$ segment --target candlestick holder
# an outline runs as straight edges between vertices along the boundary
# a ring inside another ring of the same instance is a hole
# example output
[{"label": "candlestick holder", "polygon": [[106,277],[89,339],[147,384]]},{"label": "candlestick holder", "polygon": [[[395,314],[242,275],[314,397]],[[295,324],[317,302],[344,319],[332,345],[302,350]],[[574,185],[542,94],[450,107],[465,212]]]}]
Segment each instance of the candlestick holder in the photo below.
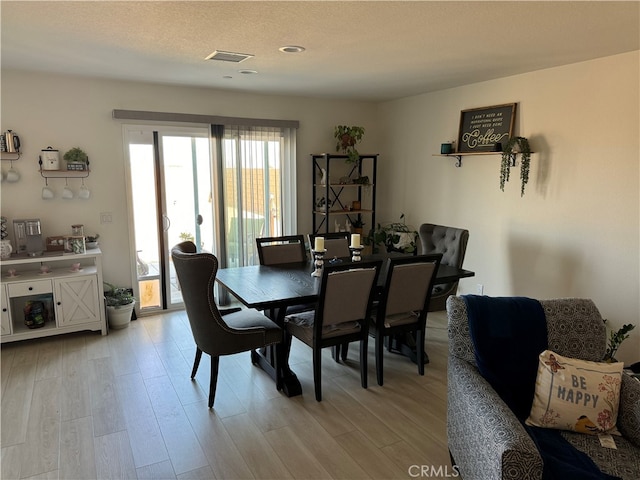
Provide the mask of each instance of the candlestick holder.
[{"label": "candlestick holder", "polygon": [[314,261],[315,269],[310,275],[316,277],[322,277],[322,271],[324,263],[324,256],[327,250],[323,249],[318,251],[313,250],[312,253],[314,257]]},{"label": "candlestick holder", "polygon": [[361,261],[361,253],[364,248],[363,246],[349,246],[352,256],[352,258],[351,258],[353,262],[357,262]]}]

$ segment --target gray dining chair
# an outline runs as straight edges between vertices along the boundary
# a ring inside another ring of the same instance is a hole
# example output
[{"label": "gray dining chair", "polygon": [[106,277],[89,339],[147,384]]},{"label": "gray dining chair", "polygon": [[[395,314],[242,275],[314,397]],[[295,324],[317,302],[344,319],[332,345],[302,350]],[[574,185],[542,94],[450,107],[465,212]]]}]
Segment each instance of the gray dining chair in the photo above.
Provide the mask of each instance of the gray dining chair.
[{"label": "gray dining chair", "polygon": [[[469,231],[465,229],[427,223],[423,223],[419,229],[419,235],[421,243],[421,254],[426,254],[439,253],[443,255],[441,264],[462,268],[469,237]],[[436,285],[433,290],[429,307],[429,311],[441,311],[446,309],[446,302],[448,297],[457,293],[458,281],[446,284]]]},{"label": "gray dining chair", "polygon": [[288,235],[290,236],[267,237],[257,238],[256,241],[260,265],[275,265],[280,264],[306,261],[308,259],[304,242],[304,237],[301,235]]},{"label": "gray dining chair", "polygon": [[367,356],[369,321],[372,301],[382,261],[364,262],[357,265],[347,263],[324,266],[319,288],[318,299],[315,310],[287,315],[285,319],[285,351],[290,348],[292,335],[312,348],[315,397],[317,401],[322,401],[321,374],[321,350],[326,347],[332,347],[347,342],[360,341],[360,370],[362,387],[367,389]]},{"label": "gray dining chair", "polygon": [[[272,321],[254,309],[243,309],[229,313],[223,316],[217,306],[214,296],[214,285],[218,267],[218,259],[211,253],[197,253],[195,243],[186,241],[173,247],[171,251],[173,263],[180,286],[187,314],[196,346],[196,354],[190,378],[194,381],[203,351],[211,356],[211,372],[208,404],[209,408],[213,407],[215,396],[220,356],[252,350],[280,343],[283,337],[282,329]],[[279,377],[276,382],[277,388],[281,388]],[[276,371],[279,376],[276,357]]]},{"label": "gray dining chair", "polygon": [[324,244],[326,251],[324,257],[326,261],[335,258],[351,257],[351,253],[349,249],[350,239],[350,232],[335,232],[323,233],[318,233],[308,235],[309,239],[309,243],[312,249],[315,242],[315,237],[323,237],[325,240]]},{"label": "gray dining chair", "polygon": [[385,285],[375,312],[371,320],[371,333],[375,338],[375,352],[377,381],[379,385],[383,386],[384,339],[388,338],[390,347],[394,337],[399,336],[414,335],[415,339],[418,369],[419,375],[424,375],[424,365],[425,335],[427,314],[435,277],[443,254],[426,255],[405,257],[392,257],[387,259]]}]

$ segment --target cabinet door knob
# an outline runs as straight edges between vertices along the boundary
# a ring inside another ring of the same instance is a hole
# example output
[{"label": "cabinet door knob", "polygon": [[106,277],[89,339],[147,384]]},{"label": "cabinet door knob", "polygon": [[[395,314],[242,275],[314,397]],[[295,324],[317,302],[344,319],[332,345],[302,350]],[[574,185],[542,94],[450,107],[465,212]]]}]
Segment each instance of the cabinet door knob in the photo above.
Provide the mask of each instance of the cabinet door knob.
[{"label": "cabinet door knob", "polygon": [[31,291],[33,290],[33,287],[29,287],[28,290]]},{"label": "cabinet door knob", "polygon": [[2,310],[3,312],[7,312],[8,311],[7,308],[3,308]]},{"label": "cabinet door knob", "polygon": [[58,300],[57,305],[60,306],[61,304],[60,300],[59,302]]}]

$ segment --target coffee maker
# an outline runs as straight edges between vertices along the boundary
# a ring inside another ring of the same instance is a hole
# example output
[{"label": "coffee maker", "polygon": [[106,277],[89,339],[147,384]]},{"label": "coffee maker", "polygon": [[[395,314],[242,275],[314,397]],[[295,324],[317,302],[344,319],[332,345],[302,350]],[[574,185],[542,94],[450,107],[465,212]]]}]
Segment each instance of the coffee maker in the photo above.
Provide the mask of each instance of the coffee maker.
[{"label": "coffee maker", "polygon": [[17,254],[26,254],[32,257],[43,255],[43,241],[41,231],[41,223],[39,219],[21,219],[19,220],[14,220],[14,232],[17,251]]}]

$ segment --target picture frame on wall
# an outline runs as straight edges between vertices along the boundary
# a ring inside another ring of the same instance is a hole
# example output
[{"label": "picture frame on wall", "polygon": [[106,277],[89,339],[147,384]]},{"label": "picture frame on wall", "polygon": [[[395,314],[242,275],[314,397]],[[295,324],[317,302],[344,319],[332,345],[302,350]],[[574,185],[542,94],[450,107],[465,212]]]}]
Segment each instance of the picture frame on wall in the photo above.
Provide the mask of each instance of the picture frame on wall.
[{"label": "picture frame on wall", "polygon": [[458,140],[458,152],[464,153],[483,152],[498,152],[502,151],[501,145],[506,143],[513,134],[517,102],[498,105],[462,110],[461,113]]}]

